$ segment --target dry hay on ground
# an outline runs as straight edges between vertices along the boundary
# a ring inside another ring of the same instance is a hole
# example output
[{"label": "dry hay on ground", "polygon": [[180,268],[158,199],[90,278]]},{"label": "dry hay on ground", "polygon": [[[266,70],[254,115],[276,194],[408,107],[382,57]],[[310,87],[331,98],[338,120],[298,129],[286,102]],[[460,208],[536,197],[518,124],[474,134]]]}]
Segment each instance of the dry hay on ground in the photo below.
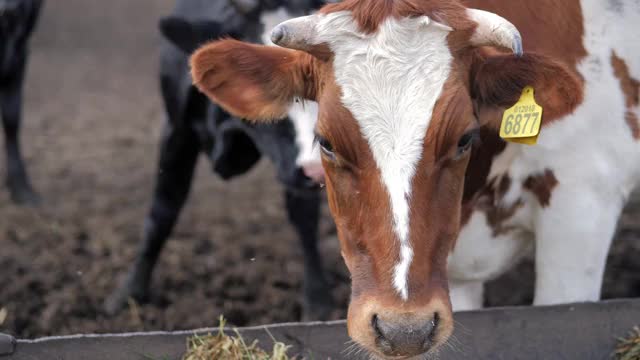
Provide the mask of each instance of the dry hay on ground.
[{"label": "dry hay on ground", "polygon": [[272,337],[274,344],[271,354],[258,347],[258,341],[254,340],[251,344],[247,344],[239,332],[234,328],[235,336],[231,336],[225,333],[224,328],[226,322],[221,316],[218,334],[211,334],[202,336],[196,335],[187,340],[187,353],[183,356],[183,360],[209,360],[213,359],[222,360],[289,360],[287,353],[289,346],[277,341]]},{"label": "dry hay on ground", "polygon": [[636,326],[629,334],[628,338],[623,338],[619,339],[618,345],[614,354],[614,360],[640,360],[640,327]]}]

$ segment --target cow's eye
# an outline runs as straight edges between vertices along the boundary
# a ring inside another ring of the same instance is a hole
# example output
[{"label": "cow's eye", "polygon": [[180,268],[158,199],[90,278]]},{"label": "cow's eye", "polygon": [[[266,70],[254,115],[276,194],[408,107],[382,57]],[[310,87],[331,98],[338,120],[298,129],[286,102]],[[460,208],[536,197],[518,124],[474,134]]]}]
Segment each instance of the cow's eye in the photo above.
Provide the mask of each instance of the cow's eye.
[{"label": "cow's eye", "polygon": [[333,148],[333,147],[329,141],[325,138],[319,135],[316,135],[316,141],[320,147],[321,153],[325,156],[330,160],[335,160],[336,158]]},{"label": "cow's eye", "polygon": [[472,146],[474,142],[479,136],[479,130],[475,129],[465,133],[459,140],[457,147],[457,155],[461,155],[468,151]]}]

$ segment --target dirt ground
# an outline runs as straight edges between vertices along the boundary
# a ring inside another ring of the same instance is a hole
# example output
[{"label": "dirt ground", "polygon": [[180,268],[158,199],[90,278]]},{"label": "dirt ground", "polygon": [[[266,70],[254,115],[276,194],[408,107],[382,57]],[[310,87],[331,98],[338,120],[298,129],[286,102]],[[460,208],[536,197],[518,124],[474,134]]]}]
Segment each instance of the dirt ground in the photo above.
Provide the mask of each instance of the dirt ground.
[{"label": "dirt ground", "polygon": [[[101,309],[103,300],[113,290],[135,253],[152,188],[157,148],[163,117],[157,83],[158,41],[156,23],[160,15],[168,13],[173,0],[79,0],[47,1],[32,47],[32,56],[27,80],[23,145],[32,180],[46,202],[37,210],[12,206],[6,190],[0,186],[0,309],[6,308],[7,317],[0,325],[0,331],[27,338],[55,334],[184,329],[215,325],[221,313],[237,326],[300,320],[301,252],[285,216],[280,189],[269,163],[263,162],[248,174],[227,184],[212,175],[204,158],[200,164],[193,192],[174,234],[161,257],[153,283],[154,294],[150,304],[131,307],[116,317],[107,317]],[[604,291],[605,298],[640,296],[640,205],[626,212],[608,265]],[[342,262],[332,223],[325,207],[321,230],[321,248],[334,290],[337,307],[334,317],[344,317],[349,294],[348,274]],[[526,304],[532,300],[533,271],[530,260],[488,287],[488,305]],[[0,177],[6,172],[2,160]]]}]

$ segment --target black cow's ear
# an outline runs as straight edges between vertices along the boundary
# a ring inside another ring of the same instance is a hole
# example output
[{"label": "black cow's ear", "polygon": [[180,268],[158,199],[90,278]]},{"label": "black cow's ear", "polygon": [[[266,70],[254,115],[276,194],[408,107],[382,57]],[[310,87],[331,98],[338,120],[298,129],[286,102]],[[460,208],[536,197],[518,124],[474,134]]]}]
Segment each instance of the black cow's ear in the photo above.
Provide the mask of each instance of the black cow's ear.
[{"label": "black cow's ear", "polygon": [[176,17],[171,16],[160,19],[159,26],[161,32],[164,37],[187,54],[190,54],[201,45],[208,41],[217,39],[225,35],[235,36],[233,34],[225,33],[221,24],[217,22],[205,20],[191,21]]}]

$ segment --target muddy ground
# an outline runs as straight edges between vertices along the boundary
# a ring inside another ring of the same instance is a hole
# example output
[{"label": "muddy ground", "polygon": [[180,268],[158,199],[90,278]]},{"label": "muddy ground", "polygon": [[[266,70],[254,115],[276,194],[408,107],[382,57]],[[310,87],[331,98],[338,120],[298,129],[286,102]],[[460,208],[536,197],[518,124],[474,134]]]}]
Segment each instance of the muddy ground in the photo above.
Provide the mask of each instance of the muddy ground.
[{"label": "muddy ground", "polygon": [[[300,320],[301,255],[293,232],[287,223],[280,188],[268,163],[263,162],[248,174],[228,184],[212,175],[204,158],[199,165],[193,192],[174,234],[160,260],[153,284],[154,294],[150,304],[133,306],[116,317],[107,317],[101,309],[103,300],[113,289],[133,257],[141,230],[142,219],[149,204],[159,137],[163,118],[156,80],[158,47],[157,18],[170,10],[172,0],[78,0],[47,1],[32,47],[32,57],[27,80],[23,145],[32,179],[46,202],[37,210],[12,206],[5,188],[0,188],[0,307],[7,310],[7,317],[0,325],[0,330],[24,337],[90,332],[111,332],[184,329],[216,325],[219,314],[224,314],[235,326]],[[640,296],[640,206],[626,212],[610,259],[604,291],[604,297]],[[340,258],[335,232],[325,207],[322,223],[322,252],[333,284],[337,307],[334,317],[344,317],[349,294],[348,275]],[[488,305],[522,304],[531,301],[533,275],[530,261],[488,287]],[[6,173],[2,161],[0,175]]]}]

